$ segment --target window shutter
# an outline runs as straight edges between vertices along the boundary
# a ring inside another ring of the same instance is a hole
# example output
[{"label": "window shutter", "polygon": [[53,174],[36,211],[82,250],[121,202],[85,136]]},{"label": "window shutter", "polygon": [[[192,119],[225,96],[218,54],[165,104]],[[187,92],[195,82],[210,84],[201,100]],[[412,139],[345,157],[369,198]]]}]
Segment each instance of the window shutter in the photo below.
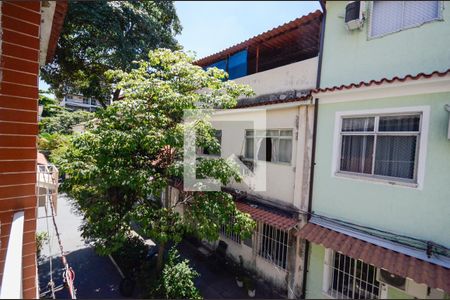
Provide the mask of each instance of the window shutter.
[{"label": "window shutter", "polygon": [[437,19],[439,16],[439,1],[404,1],[404,18],[403,27],[410,27],[419,25],[431,20]]},{"label": "window shutter", "polygon": [[420,25],[426,22],[434,20],[439,18],[439,1],[374,1],[371,17],[371,36],[374,37],[380,36],[385,34]]},{"label": "window shutter", "polygon": [[403,5],[402,1],[374,1],[373,6],[371,26],[371,36],[374,37],[382,35],[388,33],[397,31],[401,29],[402,25],[402,15]]}]

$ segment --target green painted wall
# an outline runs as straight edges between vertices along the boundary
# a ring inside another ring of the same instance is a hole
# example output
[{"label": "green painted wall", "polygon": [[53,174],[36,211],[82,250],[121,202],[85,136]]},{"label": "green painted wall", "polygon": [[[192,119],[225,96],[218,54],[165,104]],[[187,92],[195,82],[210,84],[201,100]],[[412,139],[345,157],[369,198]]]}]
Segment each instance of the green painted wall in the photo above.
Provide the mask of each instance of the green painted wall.
[{"label": "green painted wall", "polygon": [[[316,213],[378,228],[393,232],[433,241],[450,247],[450,150],[450,142],[447,138],[447,130],[449,113],[445,111],[444,105],[450,102],[450,93],[437,93],[435,94],[419,95],[331,104],[321,103],[318,115],[318,122],[315,175],[313,195],[312,210]],[[430,117],[424,181],[422,190],[412,188],[332,176],[332,159],[335,113],[339,111],[351,111],[384,108],[422,106],[430,105]]]},{"label": "green painted wall", "polygon": [[389,287],[388,290],[388,299],[414,299],[414,297],[409,295],[404,292],[400,290],[395,288]]},{"label": "green painted wall", "polygon": [[[346,1],[327,1],[327,14],[323,60],[321,86],[324,87],[383,78],[388,78],[423,72],[432,72],[436,70],[444,71],[450,68],[450,2],[444,3],[443,21],[434,21],[421,26],[390,34],[383,37],[371,39],[368,38],[368,30],[370,22],[370,15],[369,13],[362,30],[347,31],[343,18],[338,16],[344,16]],[[366,1],[366,8],[370,9],[370,1]]]},{"label": "green painted wall", "polygon": [[310,243],[309,259],[309,263],[307,276],[306,295],[306,299],[323,299],[324,297],[322,290],[323,273],[324,267],[324,262],[325,248],[319,245],[313,244]]}]

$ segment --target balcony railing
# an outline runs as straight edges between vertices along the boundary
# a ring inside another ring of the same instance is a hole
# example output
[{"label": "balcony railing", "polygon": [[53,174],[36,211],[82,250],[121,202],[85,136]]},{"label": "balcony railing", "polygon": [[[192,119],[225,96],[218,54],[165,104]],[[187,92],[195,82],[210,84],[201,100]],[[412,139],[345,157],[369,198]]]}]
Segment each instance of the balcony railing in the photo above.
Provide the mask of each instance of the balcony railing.
[{"label": "balcony railing", "polygon": [[39,207],[45,207],[47,199],[52,201],[55,209],[56,214],[57,206],[58,186],[59,172],[55,165],[49,164],[41,164],[37,166],[37,179],[38,197],[38,201]]}]

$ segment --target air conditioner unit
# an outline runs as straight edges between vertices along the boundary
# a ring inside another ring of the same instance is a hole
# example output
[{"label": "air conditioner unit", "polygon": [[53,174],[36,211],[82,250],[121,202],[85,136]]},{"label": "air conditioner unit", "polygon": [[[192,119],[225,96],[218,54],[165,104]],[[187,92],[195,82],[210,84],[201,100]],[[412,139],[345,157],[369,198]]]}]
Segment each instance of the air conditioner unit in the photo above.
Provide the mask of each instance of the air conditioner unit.
[{"label": "air conditioner unit", "polygon": [[345,20],[346,28],[349,30],[353,30],[357,29],[362,28],[364,22],[365,8],[365,2],[363,1],[351,1],[346,5],[345,16]]},{"label": "air conditioner unit", "polygon": [[377,279],[381,284],[385,284],[392,287],[399,289],[403,291],[407,294],[414,297],[421,299],[427,298],[428,294],[428,289],[427,285],[417,283],[410,279],[395,275],[383,269],[378,269],[377,275]]}]

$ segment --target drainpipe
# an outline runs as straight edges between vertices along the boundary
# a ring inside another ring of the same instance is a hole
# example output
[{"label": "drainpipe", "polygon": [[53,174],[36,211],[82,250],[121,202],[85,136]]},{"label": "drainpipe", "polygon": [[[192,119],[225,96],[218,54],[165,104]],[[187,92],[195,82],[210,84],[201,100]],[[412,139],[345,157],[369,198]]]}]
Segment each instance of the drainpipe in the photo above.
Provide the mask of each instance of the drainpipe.
[{"label": "drainpipe", "polygon": [[[314,174],[315,162],[316,142],[317,128],[318,116],[319,102],[319,98],[314,98],[314,111],[313,134],[312,141],[311,160],[310,179],[308,200],[307,217],[307,221],[309,221],[311,214],[312,208],[313,190]],[[323,50],[325,29],[326,17],[326,9],[324,1],[320,0],[320,4],[322,8],[323,15],[322,20],[320,36],[320,40],[317,77],[316,82],[316,88],[320,88],[322,66]],[[303,270],[302,299],[305,299],[306,295],[307,275],[308,271],[309,255],[309,249],[310,245],[309,241],[305,240],[304,265]]]}]

